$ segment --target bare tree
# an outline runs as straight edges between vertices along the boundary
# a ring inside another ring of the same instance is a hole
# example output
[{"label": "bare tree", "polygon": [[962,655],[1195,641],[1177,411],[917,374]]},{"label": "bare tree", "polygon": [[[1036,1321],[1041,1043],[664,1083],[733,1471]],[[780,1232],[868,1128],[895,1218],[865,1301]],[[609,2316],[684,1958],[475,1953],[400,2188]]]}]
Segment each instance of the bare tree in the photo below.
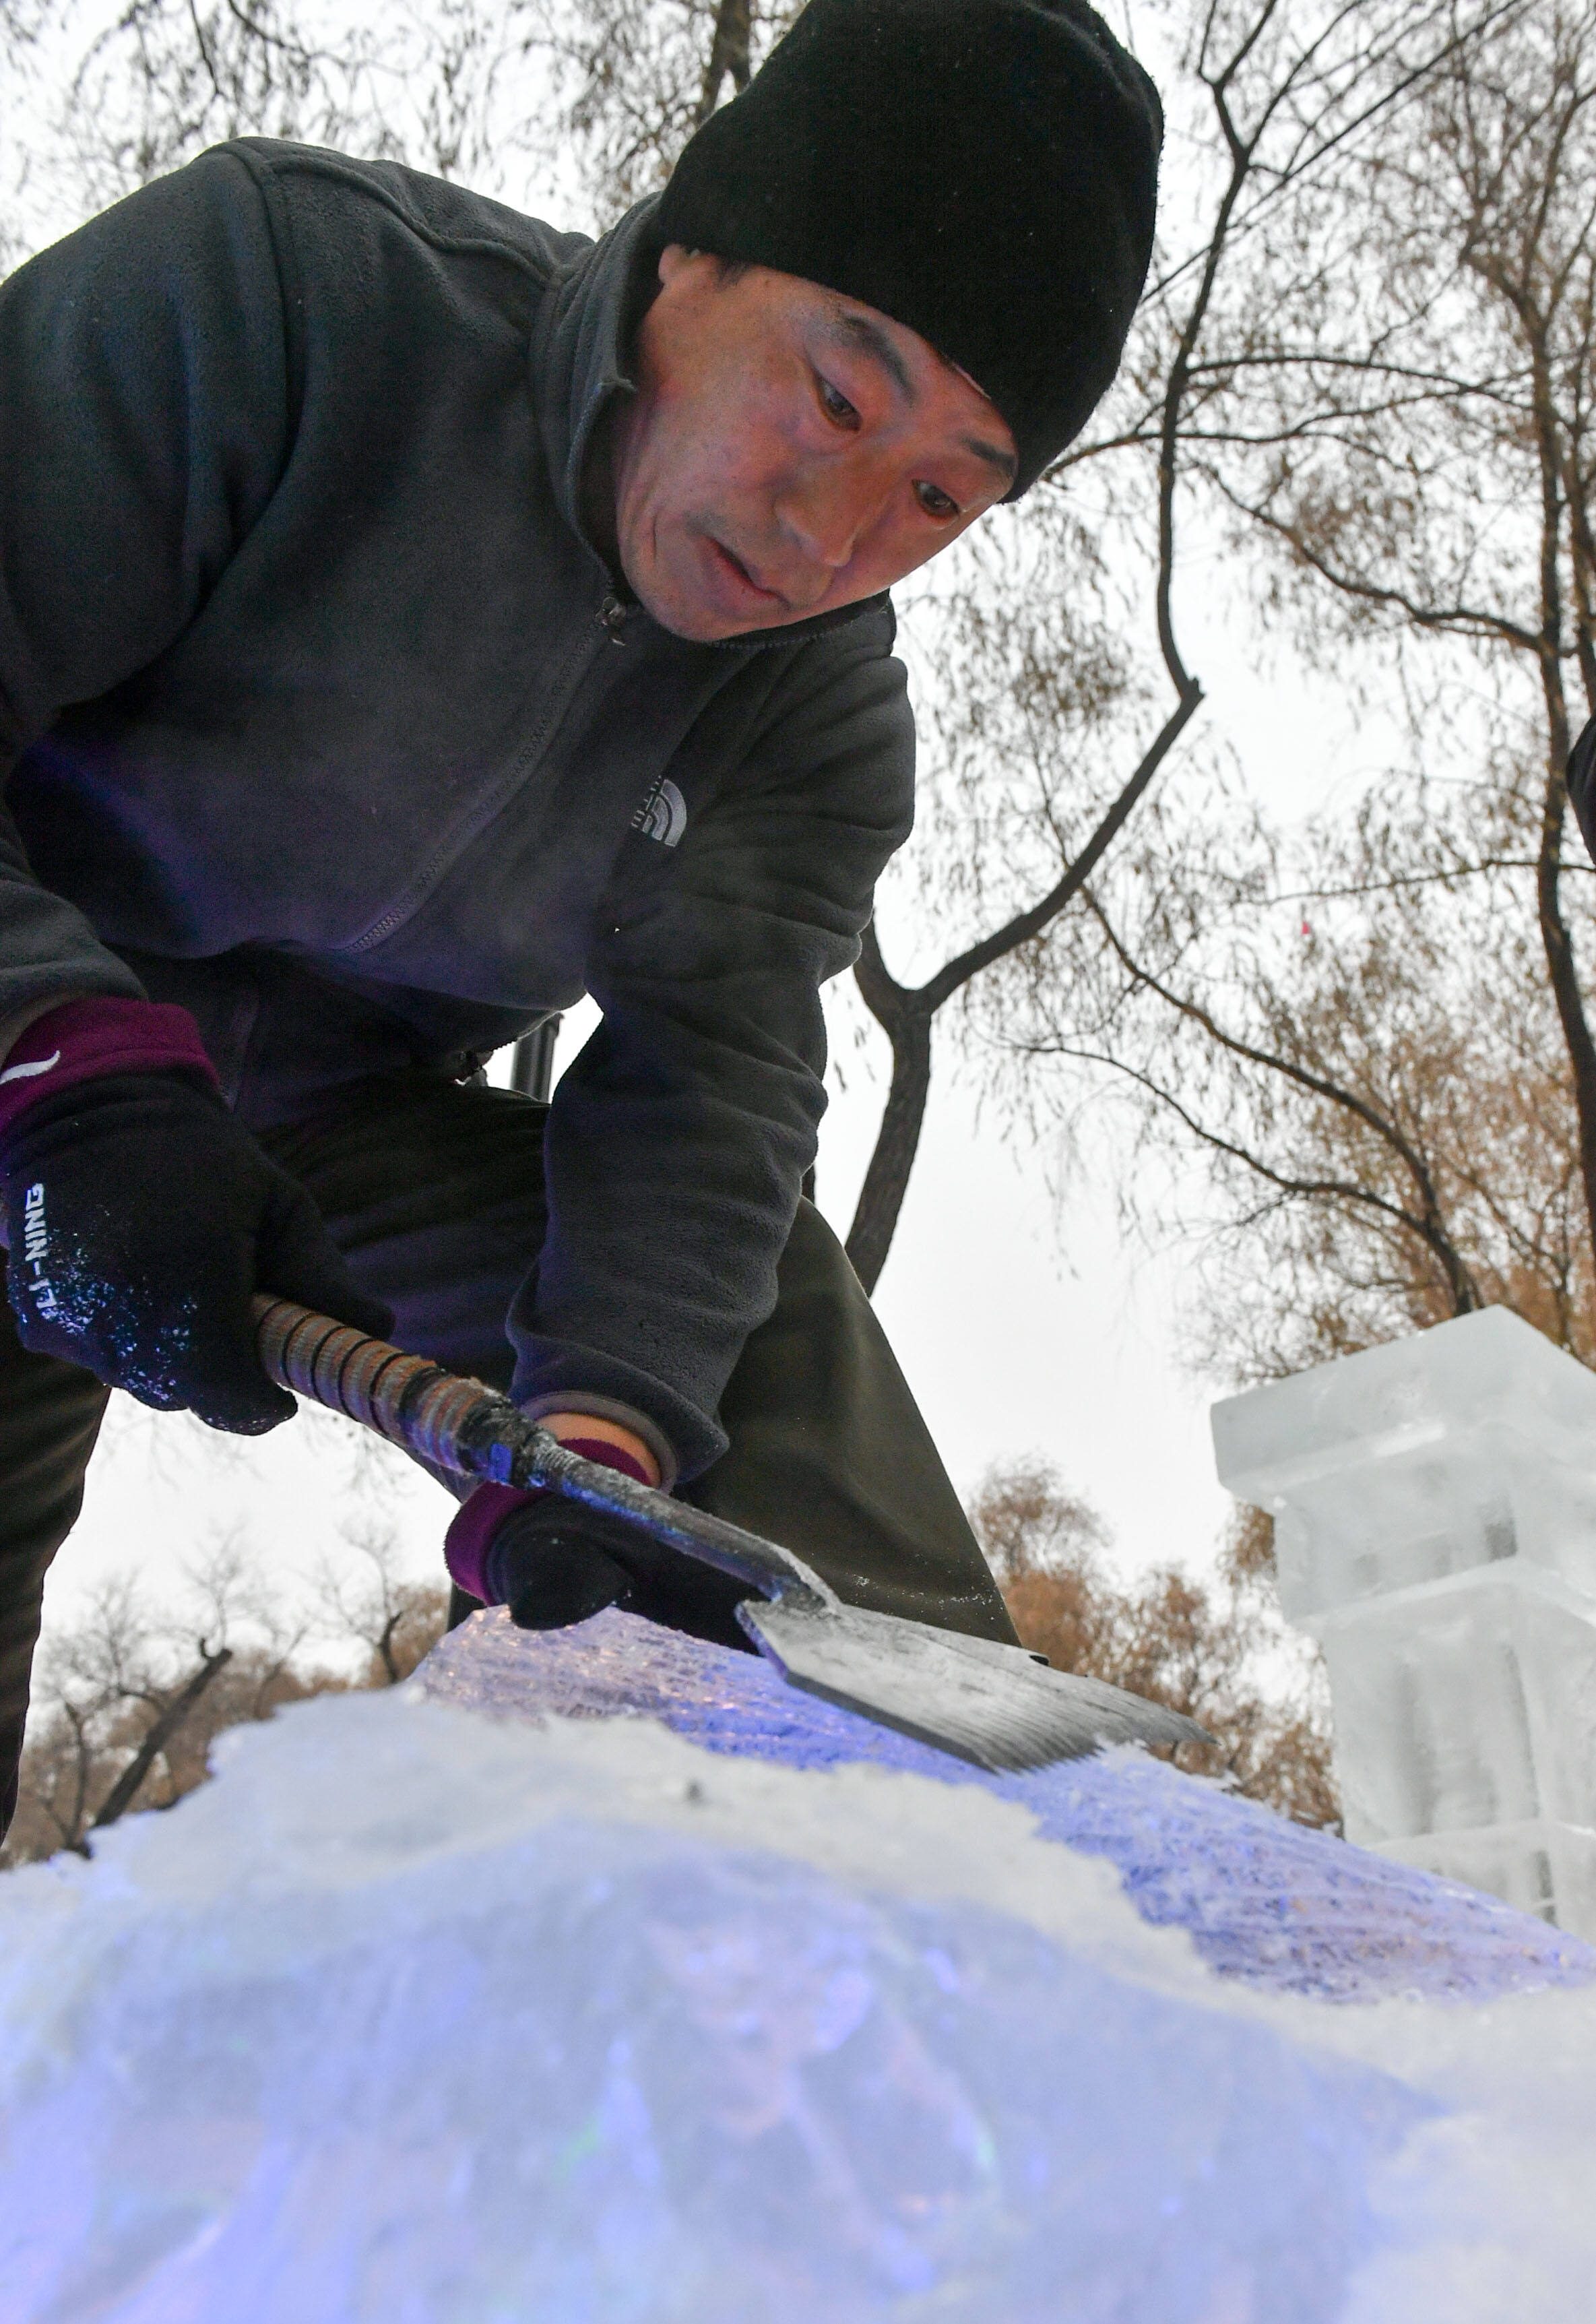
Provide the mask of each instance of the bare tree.
[{"label": "bare tree", "polygon": [[[1192,445],[1193,475],[1231,511],[1240,548],[1272,547],[1262,604],[1351,687],[1392,682],[1409,724],[1412,766],[1385,777],[1350,819],[1319,823],[1289,847],[1254,816],[1169,821],[1089,899],[1098,943],[1017,963],[984,1028],[1015,1054],[1034,1100],[1044,1056],[1099,1066],[1137,1093],[1139,1126],[1125,1184],[1133,1213],[1211,1228],[1196,1352],[1204,1368],[1236,1379],[1277,1374],[1486,1304],[1508,1304],[1584,1361],[1596,1360],[1590,1036],[1575,964],[1595,935],[1591,870],[1565,811],[1570,689],[1591,706],[1589,403],[1592,374],[1591,103],[1596,32],[1553,6],[1444,11],[1435,68],[1373,115],[1357,147],[1267,216],[1239,271],[1257,320],[1238,335]],[[1081,1084],[1053,1085],[1066,1119]]]},{"label": "bare tree", "polygon": [[663,187],[684,143],[716,106],[744,88],[763,56],[797,17],[802,0],[545,0],[535,37],[540,58],[548,63],[559,100],[549,121],[549,131],[572,156],[591,209],[601,226],[611,224],[636,201]]},{"label": "bare tree", "polygon": [[[883,1119],[847,1243],[865,1286],[873,1287],[888,1252],[913,1165],[929,1088],[933,1024],[939,1011],[1003,962],[1027,963],[1094,874],[1203,698],[1178,646],[1174,608],[1178,520],[1187,466],[1206,481],[1213,446],[1235,430],[1259,325],[1254,304],[1267,290],[1250,264],[1244,290],[1229,283],[1235,247],[1262,243],[1278,261],[1284,235],[1268,231],[1277,214],[1289,218],[1385,108],[1411,100],[1470,34],[1454,12],[1423,0],[1371,0],[1284,9],[1277,0],[1203,0],[1181,23],[1185,44],[1168,92],[1182,131],[1197,154],[1181,190],[1195,194],[1196,232],[1181,251],[1161,250],[1122,380],[1094,433],[1057,463],[1035,497],[1033,529],[1080,524],[1070,496],[1094,484],[1106,499],[1096,553],[1143,572],[1159,674],[1174,703],[1106,804],[1081,815],[1094,786],[1081,770],[1106,755],[1101,733],[1084,753],[1066,723],[1043,719],[1036,741],[1038,796],[1025,821],[1054,841],[1052,875],[917,986],[891,976],[872,928],[856,973],[861,993],[891,1042],[892,1073]],[[1009,673],[959,659],[941,742],[964,720],[954,786],[968,807],[973,784],[995,777],[992,752],[982,751],[993,689]],[[999,619],[1034,627],[1035,615],[1021,596],[1006,596],[992,609]],[[1061,635],[1052,654],[1054,670],[1068,662],[1070,641]],[[1013,823],[993,855],[1014,853]],[[1031,668],[1046,668],[1046,657],[1030,649]],[[928,886],[946,883],[941,859]]]},{"label": "bare tree", "polygon": [[[525,177],[548,184],[569,125],[559,119],[549,82],[557,48],[541,0],[429,0],[414,9],[364,15],[321,0],[126,0],[109,15],[69,4],[56,13],[9,0],[0,9],[0,57],[8,66],[0,129],[14,155],[14,191],[31,186],[38,208],[60,225],[100,208],[227,137],[254,134],[286,137],[402,161],[499,190]],[[26,233],[15,229],[0,244],[0,263],[25,255]]]},{"label": "bare tree", "polygon": [[209,1744],[221,1728],[269,1711],[312,1690],[291,1665],[305,1631],[288,1601],[264,1587],[240,1536],[228,1533],[211,1542],[189,1573],[186,1602],[180,1609],[153,1609],[134,1583],[124,1577],[97,1591],[76,1625],[49,1636],[39,1658],[17,1817],[7,1842],[6,1860],[18,1861],[63,1846],[87,1854],[91,1835],[134,1808],[170,1806],[204,1778]]},{"label": "bare tree", "polygon": [[1235,1381],[1281,1375],[1489,1304],[1507,1304],[1583,1361],[1596,1360],[1596,1284],[1580,1167],[1577,1108],[1558,1016],[1524,898],[1536,876],[1535,799],[1493,824],[1505,795],[1499,780],[1439,798],[1419,782],[1370,795],[1350,823],[1321,825],[1288,851],[1253,818],[1160,835],[1112,902],[1095,893],[1089,907],[1104,945],[1066,977],[1038,962],[1028,990],[1010,983],[1007,1038],[1028,1045],[1022,1066],[1035,1093],[1051,1061],[1094,1069],[1130,1096],[1134,1130],[1121,1170],[1126,1213],[1159,1232],[1198,1231],[1204,1244],[1192,1352],[1202,1371]]},{"label": "bare tree", "polygon": [[699,126],[714,112],[728,76],[735,94],[748,87],[752,75],[752,0],[718,0],[713,37],[695,124]]},{"label": "bare tree", "polygon": [[407,1678],[446,1631],[450,1594],[446,1582],[421,1581],[403,1574],[397,1535],[392,1526],[367,1512],[343,1526],[345,1540],[364,1563],[352,1576],[327,1563],[318,1577],[321,1634],[339,1646],[355,1641],[366,1649],[369,1656],[363,1683],[371,1686],[393,1685]]},{"label": "bare tree", "polygon": [[[931,976],[915,987],[902,984],[888,971],[874,921],[867,927],[855,974],[860,993],[891,1045],[891,1069],[887,1101],[846,1242],[847,1253],[866,1290],[874,1290],[896,1231],[922,1131],[931,1081],[933,1023],[938,1012],[985,970],[1040,937],[1089,880],[1203,698],[1198,682],[1182,670],[1175,681],[1180,696],[1108,809],[1039,898],[955,954]],[[1056,837],[1067,827],[1057,789],[1066,783],[1058,729],[1046,734],[1038,763],[1041,812]],[[1060,665],[1033,664],[1042,692],[1060,675]],[[982,676],[990,687],[996,675],[990,665]]]},{"label": "bare tree", "polygon": [[443,1632],[447,1614],[447,1587],[403,1573],[393,1532],[368,1515],[345,1528],[356,1562],[351,1572],[327,1563],[308,1585],[264,1565],[241,1533],[223,1533],[193,1562],[179,1600],[155,1605],[126,1578],[102,1586],[70,1625],[49,1629],[39,1656],[16,1815],[0,1862],[20,1864],[66,1848],[88,1854],[96,1833],[130,1812],[170,1808],[208,1779],[212,1746],[223,1731],[324,1692],[390,1686],[408,1677]]},{"label": "bare tree", "polygon": [[[1577,968],[1576,917],[1568,897],[1566,765],[1573,733],[1596,708],[1596,24],[1585,9],[1529,0],[1496,9],[1477,37],[1457,41],[1415,106],[1386,115],[1355,173],[1317,190],[1310,224],[1321,248],[1320,263],[1274,298],[1257,348],[1252,426],[1209,470],[1250,540],[1276,545],[1278,600],[1309,649],[1328,659],[1355,648],[1381,650],[1409,688],[1418,726],[1471,741],[1467,696],[1482,694],[1504,733],[1507,807],[1533,807],[1527,880],[1490,891],[1490,909],[1529,913],[1561,1035],[1589,1235],[1596,1238],[1596,1047]],[[1534,791],[1525,798],[1521,777],[1539,762]]]}]

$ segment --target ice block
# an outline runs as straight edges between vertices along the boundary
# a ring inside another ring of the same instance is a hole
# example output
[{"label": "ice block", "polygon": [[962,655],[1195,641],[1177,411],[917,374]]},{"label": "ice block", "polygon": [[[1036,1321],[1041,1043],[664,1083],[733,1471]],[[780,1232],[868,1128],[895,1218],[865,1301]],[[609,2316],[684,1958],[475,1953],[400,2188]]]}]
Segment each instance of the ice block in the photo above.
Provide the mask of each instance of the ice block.
[{"label": "ice block", "polygon": [[521,1633],[500,1609],[455,1630],[404,1688],[326,1695],[222,1738],[217,1778],[166,1812],[131,1816],[73,1855],[0,1879],[0,2312],[5,2324],[1578,2324],[1596,2267],[1596,1961],[1589,1947],[1487,1896],[1363,1852],[1131,1751],[997,1777],[787,1686],[761,1658],[661,1630],[613,1609],[566,1631]]},{"label": "ice block", "polygon": [[1222,1402],[1213,1412],[1218,1474],[1232,1491],[1274,1516],[1282,1600],[1287,1617],[1319,1639],[1325,1655],[1335,1721],[1335,1758],[1349,1838],[1490,1892],[1574,1930],[1596,1934],[1596,1376],[1507,1310],[1492,1308]]}]

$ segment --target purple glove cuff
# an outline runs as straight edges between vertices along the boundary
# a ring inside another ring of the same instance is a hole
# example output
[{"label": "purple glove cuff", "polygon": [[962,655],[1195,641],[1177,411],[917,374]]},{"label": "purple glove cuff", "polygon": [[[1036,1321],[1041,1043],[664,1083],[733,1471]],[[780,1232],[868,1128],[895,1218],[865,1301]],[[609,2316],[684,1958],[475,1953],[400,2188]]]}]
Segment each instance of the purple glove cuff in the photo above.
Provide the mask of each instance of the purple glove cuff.
[{"label": "purple glove cuff", "polygon": [[[451,1579],[461,1591],[485,1605],[497,1602],[486,1579],[489,1554],[500,1526],[522,1508],[549,1498],[542,1490],[527,1491],[491,1482],[480,1484],[460,1508],[446,1533],[443,1551]],[[586,1459],[614,1469],[645,1484],[650,1481],[642,1465],[623,1449],[609,1442],[572,1437],[565,1440],[567,1448]]]},{"label": "purple glove cuff", "polygon": [[487,1555],[498,1526],[509,1515],[543,1496],[486,1481],[478,1486],[458,1510],[447,1530],[444,1544],[445,1561],[452,1581],[462,1591],[485,1604],[490,1602],[486,1572]]},{"label": "purple glove cuff", "polygon": [[97,997],[69,1001],[32,1020],[0,1064],[0,1137],[35,1100],[88,1079],[125,1072],[177,1070],[197,1074],[212,1088],[219,1086],[193,1017],[181,1006],[112,997]]}]

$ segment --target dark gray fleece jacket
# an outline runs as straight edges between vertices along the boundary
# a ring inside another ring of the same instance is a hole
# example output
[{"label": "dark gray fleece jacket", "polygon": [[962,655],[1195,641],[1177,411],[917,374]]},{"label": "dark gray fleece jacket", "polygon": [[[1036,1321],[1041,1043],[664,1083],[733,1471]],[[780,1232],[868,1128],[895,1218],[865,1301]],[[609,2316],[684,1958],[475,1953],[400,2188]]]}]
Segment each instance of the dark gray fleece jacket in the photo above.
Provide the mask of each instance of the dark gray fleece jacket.
[{"label": "dark gray fleece jacket", "polygon": [[257,1128],[314,1112],[350,1079],[492,1049],[591,991],[604,1022],[559,1086],[548,1129],[549,1240],[509,1319],[522,1398],[570,1390],[622,1398],[665,1430],[689,1475],[723,1448],[715,1407],[748,1332],[765,1316],[824,1101],[820,983],[853,960],[879,871],[910,826],[913,733],[889,602],[724,646],[686,644],[617,598],[577,516],[582,452],[601,404],[619,389],[648,205],[596,245],[401,167],[251,139],[226,146],[143,190],[19,270],[0,292],[0,1022],[53,993],[145,993],[192,1008],[231,1102]]}]

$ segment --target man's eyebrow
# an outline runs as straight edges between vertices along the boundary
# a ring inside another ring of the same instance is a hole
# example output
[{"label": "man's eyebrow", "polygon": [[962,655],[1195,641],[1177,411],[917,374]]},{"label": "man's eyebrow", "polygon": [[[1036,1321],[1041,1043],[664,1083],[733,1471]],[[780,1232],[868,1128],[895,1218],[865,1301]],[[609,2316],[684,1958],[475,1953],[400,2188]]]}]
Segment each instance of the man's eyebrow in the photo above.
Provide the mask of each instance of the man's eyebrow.
[{"label": "man's eyebrow", "polygon": [[959,438],[965,449],[1000,471],[1005,481],[1010,481],[1018,470],[1018,462],[1015,456],[980,438],[965,436]]},{"label": "man's eyebrow", "polygon": [[907,365],[889,337],[872,318],[838,308],[832,309],[827,327],[831,334],[873,358],[886,371],[905,401],[912,404],[917,401],[917,392]]},{"label": "man's eyebrow", "polygon": [[[832,309],[826,325],[831,335],[873,358],[888,374],[905,401],[913,405],[918,400],[915,385],[903,358],[886,332],[871,317],[838,307]],[[973,435],[960,437],[962,447],[1000,472],[1005,482],[1010,481],[1019,469],[1016,456]],[[963,377],[956,365],[939,356],[945,367]]]}]

